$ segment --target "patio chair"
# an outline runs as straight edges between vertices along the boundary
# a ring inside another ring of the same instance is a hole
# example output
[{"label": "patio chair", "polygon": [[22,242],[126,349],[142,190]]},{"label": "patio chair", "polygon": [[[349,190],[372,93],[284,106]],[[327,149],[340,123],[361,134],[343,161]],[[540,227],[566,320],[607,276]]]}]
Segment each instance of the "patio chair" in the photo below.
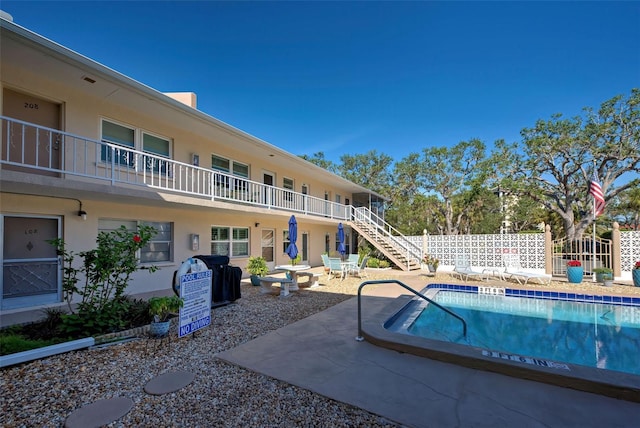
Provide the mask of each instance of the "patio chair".
[{"label": "patio chair", "polygon": [[352,273],[359,276],[360,278],[367,277],[368,277],[368,275],[365,269],[366,269],[367,264],[369,257],[370,256],[365,256],[359,266],[356,263],[355,268],[352,269]]},{"label": "patio chair", "polygon": [[456,256],[454,269],[452,274],[455,276],[458,275],[461,280],[467,281],[471,277],[479,277],[481,281],[488,279],[488,275],[483,272],[475,270],[471,267],[470,261],[468,255],[459,255]]},{"label": "patio chair", "polygon": [[329,269],[329,280],[339,275],[343,280],[346,275],[347,271],[346,265],[342,263],[341,258],[328,258]]},{"label": "patio chair", "polygon": [[330,268],[329,263],[329,256],[326,254],[322,254],[321,257],[323,264],[324,267],[326,268]]},{"label": "patio chair", "polygon": [[521,265],[520,259],[518,254],[503,254],[502,259],[505,266],[505,270],[504,275],[514,279],[520,284],[523,284],[522,280],[524,280],[524,284],[526,285],[529,279],[537,279],[542,284],[550,284],[551,280],[551,277],[547,275],[524,271]]}]

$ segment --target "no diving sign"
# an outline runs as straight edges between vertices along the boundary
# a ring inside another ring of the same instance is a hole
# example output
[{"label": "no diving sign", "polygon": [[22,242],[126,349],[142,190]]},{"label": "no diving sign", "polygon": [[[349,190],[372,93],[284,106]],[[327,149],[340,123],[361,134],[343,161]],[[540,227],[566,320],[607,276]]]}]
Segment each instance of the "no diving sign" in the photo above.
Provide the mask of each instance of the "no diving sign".
[{"label": "no diving sign", "polygon": [[180,294],[184,301],[184,306],[180,309],[179,316],[179,330],[178,338],[192,333],[211,324],[212,275],[212,270],[190,273],[180,276]]}]

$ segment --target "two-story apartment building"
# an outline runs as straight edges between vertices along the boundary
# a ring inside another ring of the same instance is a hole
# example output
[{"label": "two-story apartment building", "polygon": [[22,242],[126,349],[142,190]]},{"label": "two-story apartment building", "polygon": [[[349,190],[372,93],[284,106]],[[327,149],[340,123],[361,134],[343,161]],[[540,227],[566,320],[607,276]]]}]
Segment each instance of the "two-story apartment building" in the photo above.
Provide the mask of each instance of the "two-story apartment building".
[{"label": "two-story apartment building", "polygon": [[62,237],[74,253],[95,248],[97,234],[124,225],[134,230],[137,224],[152,224],[159,232],[140,254],[140,262],[161,267],[153,276],[145,271],[137,272],[127,293],[133,295],[169,289],[174,269],[184,260],[196,254],[228,254],[232,264],[244,268],[250,255],[264,255],[271,266],[288,261],[286,254],[288,218],[295,213],[298,223],[298,246],[303,261],[314,266],[321,265],[321,253],[336,249],[337,226],[341,221],[345,225],[347,245],[355,253],[355,234],[390,235],[390,227],[383,222],[383,197],[229,125],[197,109],[195,93],[162,93],[5,19],[0,19],[1,72],[0,225],[2,236],[2,278],[0,306],[4,314],[25,311],[61,302],[61,260],[47,240]]}]

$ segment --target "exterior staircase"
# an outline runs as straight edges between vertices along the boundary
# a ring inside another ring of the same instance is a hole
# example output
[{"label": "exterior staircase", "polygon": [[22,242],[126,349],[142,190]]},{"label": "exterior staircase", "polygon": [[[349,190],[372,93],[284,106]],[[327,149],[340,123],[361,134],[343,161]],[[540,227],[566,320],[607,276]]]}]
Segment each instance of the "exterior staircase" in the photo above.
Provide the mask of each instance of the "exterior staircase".
[{"label": "exterior staircase", "polygon": [[404,271],[416,270],[421,268],[422,252],[422,248],[417,246],[381,218],[365,207],[354,208],[354,214],[350,224],[352,228],[373,245],[387,257],[397,266]]}]

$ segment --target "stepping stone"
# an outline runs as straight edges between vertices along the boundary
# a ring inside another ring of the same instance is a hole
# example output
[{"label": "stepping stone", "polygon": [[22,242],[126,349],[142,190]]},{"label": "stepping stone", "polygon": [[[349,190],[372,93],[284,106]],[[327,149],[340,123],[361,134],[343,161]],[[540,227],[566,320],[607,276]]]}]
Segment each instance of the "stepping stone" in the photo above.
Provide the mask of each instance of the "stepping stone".
[{"label": "stepping stone", "polygon": [[144,388],[145,392],[152,395],[160,395],[174,392],[190,384],[195,378],[195,374],[184,371],[178,371],[176,372],[171,372],[163,374],[149,381]]},{"label": "stepping stone", "polygon": [[123,416],[130,411],[134,404],[131,399],[123,397],[100,400],[77,409],[68,416],[65,422],[65,428],[80,428],[101,427],[115,421]]}]

